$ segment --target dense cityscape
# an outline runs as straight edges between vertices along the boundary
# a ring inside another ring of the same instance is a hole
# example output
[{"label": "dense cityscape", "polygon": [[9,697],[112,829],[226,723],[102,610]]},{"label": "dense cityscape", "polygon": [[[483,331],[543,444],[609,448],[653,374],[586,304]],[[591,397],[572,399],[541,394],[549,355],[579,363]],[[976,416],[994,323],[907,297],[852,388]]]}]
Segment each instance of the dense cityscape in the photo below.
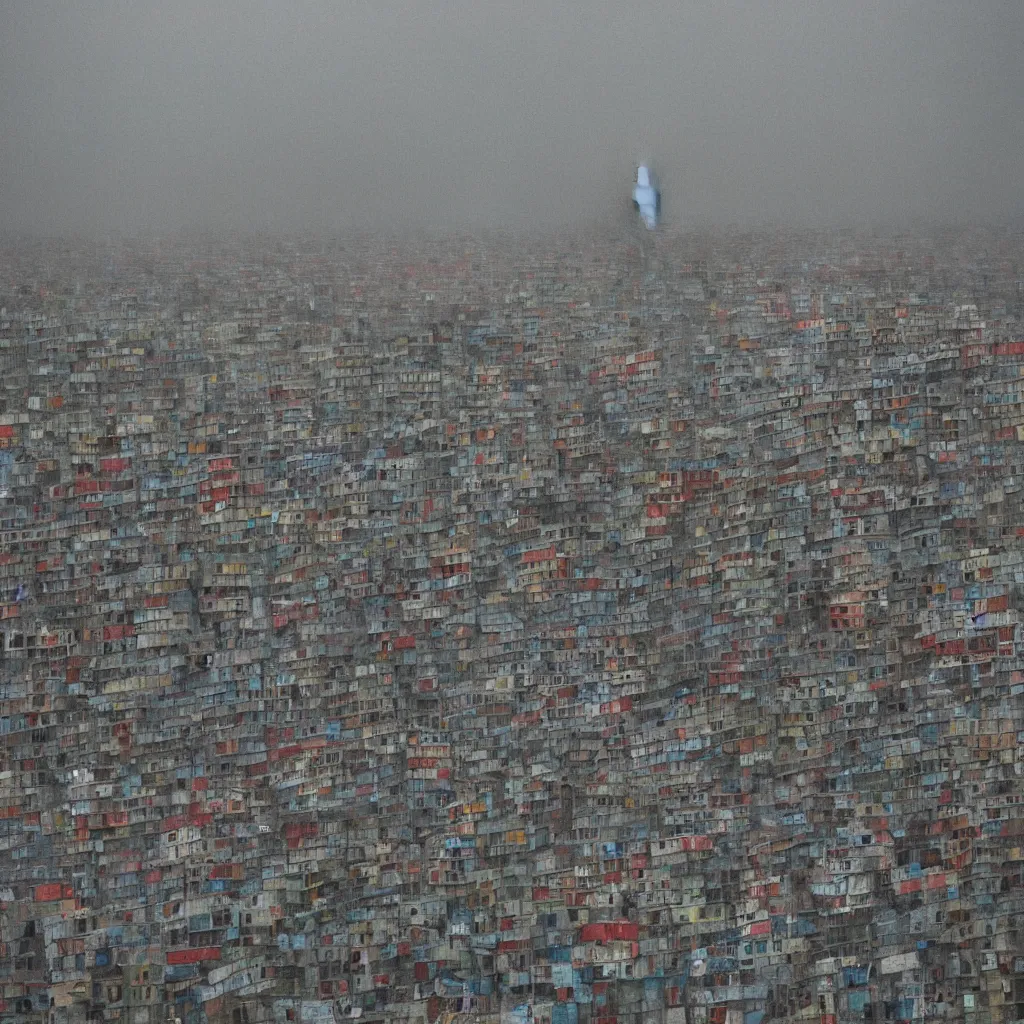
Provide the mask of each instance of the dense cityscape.
[{"label": "dense cityscape", "polygon": [[58,1024],[513,1021],[543,1024],[832,1024],[939,1019],[996,1024],[1024,1019],[1024,633],[1024,328],[1024,237],[980,230],[897,238],[863,234],[634,233],[596,230],[576,237],[294,240],[239,238],[8,244],[0,254],[0,1020]]}]

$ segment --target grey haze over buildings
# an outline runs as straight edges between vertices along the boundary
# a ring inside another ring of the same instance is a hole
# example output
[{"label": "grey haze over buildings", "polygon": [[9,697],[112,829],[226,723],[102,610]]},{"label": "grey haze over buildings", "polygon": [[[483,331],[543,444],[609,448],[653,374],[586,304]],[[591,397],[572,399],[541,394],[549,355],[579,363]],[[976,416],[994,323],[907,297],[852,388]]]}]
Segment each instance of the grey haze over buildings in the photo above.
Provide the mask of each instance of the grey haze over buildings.
[{"label": "grey haze over buildings", "polygon": [[637,2],[393,2],[129,3],[28,0],[0,5],[0,228],[43,232],[174,229],[186,227],[285,229],[411,226],[438,229],[568,223],[603,216],[628,204],[635,162],[649,156],[660,173],[668,217],[703,223],[735,221],[849,223],[897,218],[998,219],[1021,214],[1024,9],[1018,0],[954,2]]}]

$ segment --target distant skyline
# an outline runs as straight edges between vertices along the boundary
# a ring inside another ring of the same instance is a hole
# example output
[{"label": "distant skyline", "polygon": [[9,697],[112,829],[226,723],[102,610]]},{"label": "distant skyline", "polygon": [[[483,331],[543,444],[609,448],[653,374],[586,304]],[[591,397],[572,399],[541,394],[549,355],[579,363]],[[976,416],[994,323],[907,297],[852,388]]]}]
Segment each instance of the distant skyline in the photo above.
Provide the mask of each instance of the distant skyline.
[{"label": "distant skyline", "polygon": [[0,230],[48,234],[101,231],[427,229],[431,232],[576,225],[628,211],[636,162],[648,158],[659,173],[668,226],[787,222],[796,225],[880,225],[887,220],[1021,220],[1023,201],[1024,6],[1019,0],[852,2],[837,0],[588,2],[311,2],[58,3],[54,0],[4,1],[0,13]]}]

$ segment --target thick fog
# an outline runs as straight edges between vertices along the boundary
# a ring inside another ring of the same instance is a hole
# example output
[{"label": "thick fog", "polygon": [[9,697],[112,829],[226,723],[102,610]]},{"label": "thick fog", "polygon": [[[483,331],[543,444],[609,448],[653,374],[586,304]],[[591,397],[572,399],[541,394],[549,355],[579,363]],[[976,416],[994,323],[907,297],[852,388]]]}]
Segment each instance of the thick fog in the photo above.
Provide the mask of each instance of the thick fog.
[{"label": "thick fog", "polygon": [[1017,0],[871,2],[867,0],[637,0],[625,4],[594,0],[405,0],[94,2],[0,2],[0,228],[48,233],[93,230],[141,231],[192,228],[288,229],[525,227],[599,219],[629,205],[635,164],[649,157],[660,178],[667,220],[676,224],[728,222],[850,224],[921,218],[958,221],[1020,216],[1024,162],[1024,4]]}]

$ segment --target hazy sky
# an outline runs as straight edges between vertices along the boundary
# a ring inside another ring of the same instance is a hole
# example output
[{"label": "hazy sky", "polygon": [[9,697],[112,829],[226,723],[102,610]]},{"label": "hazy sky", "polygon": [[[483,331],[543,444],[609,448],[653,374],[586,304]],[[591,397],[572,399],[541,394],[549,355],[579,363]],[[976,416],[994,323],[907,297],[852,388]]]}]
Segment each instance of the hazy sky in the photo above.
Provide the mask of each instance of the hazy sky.
[{"label": "hazy sky", "polygon": [[527,226],[610,216],[629,203],[635,162],[651,157],[661,182],[671,222],[782,221],[853,223],[857,218],[1019,216],[1024,210],[1024,6],[1023,0],[628,0],[457,0],[283,0],[245,3],[222,0],[0,0],[0,228],[54,232],[99,228],[135,231],[194,227],[287,228]]}]

